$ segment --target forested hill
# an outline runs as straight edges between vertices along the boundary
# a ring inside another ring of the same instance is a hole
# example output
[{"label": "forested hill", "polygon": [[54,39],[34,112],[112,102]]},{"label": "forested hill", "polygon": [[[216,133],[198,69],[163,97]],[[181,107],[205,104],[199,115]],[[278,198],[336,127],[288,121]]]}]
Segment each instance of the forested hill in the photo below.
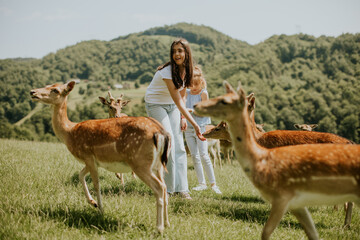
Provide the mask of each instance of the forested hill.
[{"label": "forested hill", "polygon": [[[173,25],[154,28],[141,32],[119,37],[109,41],[84,41],[50,54],[41,59],[12,59],[0,60],[0,137],[5,138],[12,138],[48,141],[56,141],[51,125],[49,108],[32,102],[28,90],[57,82],[65,82],[71,79],[80,79],[81,83],[74,88],[69,100],[76,99],[76,108],[69,109],[69,116],[72,121],[107,117],[106,111],[97,100],[98,95],[105,96],[108,89],[115,91],[115,85],[120,83],[143,90],[151,79],[157,66],[169,60],[169,46],[176,37],[184,37],[190,41],[195,61],[202,66],[207,80],[210,98],[223,93],[222,82],[226,80],[236,87],[239,80],[248,92],[254,92],[256,97],[256,122],[265,124],[266,131],[277,129],[294,129],[293,123],[319,123],[317,131],[332,132],[360,143],[360,34],[344,34],[336,38],[323,36],[317,38],[305,34],[273,36],[265,41],[256,45],[251,45],[223,34],[209,27],[183,23]],[[125,109],[125,113],[138,116],[145,114],[143,103],[133,101],[133,107]]]}]

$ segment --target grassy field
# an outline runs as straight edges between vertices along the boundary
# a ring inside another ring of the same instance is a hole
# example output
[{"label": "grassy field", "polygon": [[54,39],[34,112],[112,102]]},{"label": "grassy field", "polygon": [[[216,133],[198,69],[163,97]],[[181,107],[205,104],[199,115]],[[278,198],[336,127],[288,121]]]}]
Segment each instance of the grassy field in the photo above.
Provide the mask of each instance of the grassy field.
[{"label": "grassy field", "polygon": [[[133,179],[130,174],[126,174],[124,187],[113,173],[100,169],[100,178],[105,214],[101,215],[87,203],[77,175],[83,166],[74,159],[63,144],[16,141],[0,139],[0,239],[223,239],[260,239],[262,228],[269,214],[270,205],[261,200],[258,193],[244,176],[238,164],[226,165],[222,169],[216,168],[215,172],[218,184],[224,194],[216,195],[209,190],[202,192],[192,191],[192,202],[175,197],[170,198],[169,215],[171,225],[161,236],[156,232],[155,219],[156,221],[155,199],[150,189],[138,179]],[[344,213],[340,205],[338,211],[333,210],[333,206],[310,207],[312,216],[322,239],[359,239],[360,227],[360,208],[354,207],[352,225],[350,229],[343,229]],[[294,216],[286,214],[273,234],[271,239],[307,239],[304,232]],[[188,179],[190,187],[196,186],[196,178],[192,163],[189,161]],[[89,188],[93,190],[90,177],[88,178]]]}]

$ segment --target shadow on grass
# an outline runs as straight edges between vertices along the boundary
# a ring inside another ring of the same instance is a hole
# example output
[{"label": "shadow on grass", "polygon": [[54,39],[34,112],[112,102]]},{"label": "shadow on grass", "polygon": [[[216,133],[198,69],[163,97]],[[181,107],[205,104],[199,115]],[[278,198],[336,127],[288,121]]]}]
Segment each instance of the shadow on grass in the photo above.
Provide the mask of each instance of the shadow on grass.
[{"label": "shadow on grass", "polygon": [[69,209],[55,208],[57,209],[45,208],[38,210],[38,215],[46,220],[54,220],[63,223],[67,226],[71,228],[86,229],[89,231],[94,231],[100,234],[104,234],[110,232],[124,231],[129,228],[133,229],[136,228],[140,231],[148,231],[147,227],[143,224],[136,224],[123,222],[118,219],[125,219],[120,215],[118,215],[117,218],[102,215],[95,210],[92,209],[88,211],[87,210]]},{"label": "shadow on grass", "polygon": [[[107,195],[118,194],[122,193],[129,194],[133,193],[138,194],[142,196],[147,195],[153,195],[152,190],[144,183],[139,179],[132,179],[127,181],[126,180],[124,185],[121,185],[120,181],[119,179],[115,186],[109,185],[109,184],[105,182],[105,178],[101,176],[99,176],[101,192],[101,194],[106,196]],[[77,186],[80,185],[79,174],[80,173],[74,173],[70,180],[66,182],[66,184],[71,185]],[[90,191],[91,188],[93,190],[92,180],[89,174],[88,173],[85,177],[86,182]],[[115,179],[115,174],[114,177]]]},{"label": "shadow on grass", "polygon": [[[257,208],[249,208],[241,206],[233,208],[227,210],[229,211],[220,210],[219,212],[219,216],[237,221],[239,220],[242,221],[252,222],[256,222],[262,225],[265,225],[269,217],[271,211]],[[289,228],[289,227],[297,229],[303,229],[303,228],[300,223],[299,223],[295,217],[291,219],[285,218],[285,214],[280,222],[279,226],[285,228]],[[316,223],[315,225],[317,229],[324,229],[328,228],[327,226],[322,223]],[[286,213],[291,215],[293,216],[291,213]]]},{"label": "shadow on grass", "polygon": [[259,197],[255,196],[251,196],[237,195],[234,194],[230,196],[222,196],[221,200],[228,200],[238,202],[251,203],[249,202],[256,203],[266,203]]}]

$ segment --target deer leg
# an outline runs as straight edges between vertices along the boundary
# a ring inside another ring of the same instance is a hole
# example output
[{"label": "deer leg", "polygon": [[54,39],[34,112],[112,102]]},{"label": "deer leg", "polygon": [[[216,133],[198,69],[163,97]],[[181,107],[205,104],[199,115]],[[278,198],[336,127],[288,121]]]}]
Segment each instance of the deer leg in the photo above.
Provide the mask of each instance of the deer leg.
[{"label": "deer leg", "polygon": [[345,205],[345,209],[346,213],[344,227],[350,227],[352,214],[353,202],[347,202]]},{"label": "deer leg", "polygon": [[[164,182],[160,182],[162,181],[157,177],[149,170],[150,171],[142,171],[136,172],[137,176],[146,184],[153,190],[156,199],[157,209],[157,228],[160,233],[162,233],[164,229],[164,217],[167,212],[167,210],[164,211],[165,206],[167,206],[167,204],[165,204],[164,199],[167,199],[166,186]],[[164,197],[166,194],[166,198]],[[168,221],[167,224],[169,224]]]},{"label": "deer leg", "polygon": [[88,202],[95,207],[99,207],[98,206],[96,202],[92,197],[88,189],[85,179],[86,174],[90,171],[89,170],[88,166],[86,166],[80,171],[79,175],[79,179],[82,185]]},{"label": "deer leg", "polygon": [[92,179],[95,191],[96,191],[98,203],[99,210],[101,214],[103,213],[103,209],[101,197],[100,185],[99,180],[97,167],[95,166],[93,166],[90,170],[90,175]]},{"label": "deer leg", "polygon": [[300,223],[303,227],[307,236],[310,240],[315,240],[319,239],[318,233],[315,226],[310,214],[307,208],[305,207],[303,208],[302,208],[291,210],[291,211],[296,217]]},{"label": "deer leg", "polygon": [[270,215],[263,229],[262,234],[262,240],[266,240],[270,239],[270,236],[277,226],[285,213],[287,209],[288,200],[282,199],[277,199],[273,201],[272,206],[270,213]]},{"label": "deer leg", "polygon": [[157,175],[157,177],[160,181],[162,184],[163,190],[164,208],[164,221],[165,227],[169,227],[170,225],[170,223],[168,217],[168,196],[165,182],[163,177],[164,175],[164,168],[162,167],[158,170]]},{"label": "deer leg", "polygon": [[121,184],[124,185],[124,178],[123,173],[115,173],[116,177],[120,179],[121,180]]}]

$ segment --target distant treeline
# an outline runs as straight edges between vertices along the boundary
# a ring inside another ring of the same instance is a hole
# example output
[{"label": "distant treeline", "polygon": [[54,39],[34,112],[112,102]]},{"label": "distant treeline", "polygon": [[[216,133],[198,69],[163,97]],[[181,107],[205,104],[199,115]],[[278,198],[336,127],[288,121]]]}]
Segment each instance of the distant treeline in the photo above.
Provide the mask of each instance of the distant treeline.
[{"label": "distant treeline", "polygon": [[[56,141],[51,125],[51,113],[48,108],[41,108],[21,124],[15,124],[29,114],[37,105],[29,98],[29,90],[57,82],[65,82],[71,79],[86,79],[89,83],[86,89],[80,87],[78,94],[84,95],[84,101],[79,102],[75,110],[69,110],[69,118],[74,121],[107,117],[105,110],[98,102],[93,101],[89,104],[90,98],[94,99],[99,88],[105,95],[108,88],[124,81],[133,81],[137,84],[145,84],[150,82],[157,66],[169,60],[169,46],[176,37],[184,37],[190,41],[195,61],[202,66],[207,80],[210,97],[214,97],[223,93],[222,86],[224,79],[236,86],[239,81],[250,92],[254,92],[256,97],[256,122],[265,124],[265,130],[284,129],[294,129],[293,123],[315,123],[319,125],[317,131],[334,133],[360,143],[360,34],[344,34],[336,38],[323,36],[316,38],[310,35],[300,34],[290,36],[276,35],[257,45],[253,45],[234,39],[208,27],[182,23],[174,25],[156,28],[107,41],[85,41],[50,54],[41,59],[12,59],[0,60],[0,137],[5,138],[12,138],[42,141]],[[136,116],[145,114],[144,107],[142,103],[128,113]]]}]

